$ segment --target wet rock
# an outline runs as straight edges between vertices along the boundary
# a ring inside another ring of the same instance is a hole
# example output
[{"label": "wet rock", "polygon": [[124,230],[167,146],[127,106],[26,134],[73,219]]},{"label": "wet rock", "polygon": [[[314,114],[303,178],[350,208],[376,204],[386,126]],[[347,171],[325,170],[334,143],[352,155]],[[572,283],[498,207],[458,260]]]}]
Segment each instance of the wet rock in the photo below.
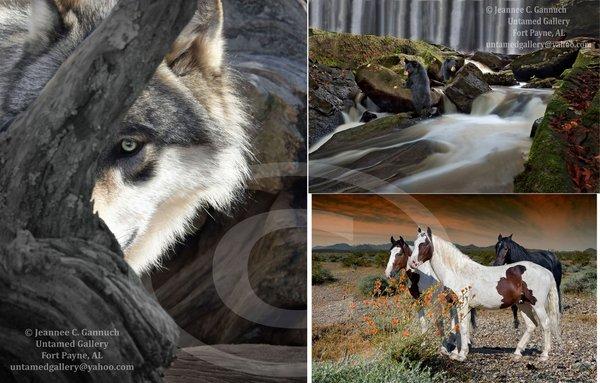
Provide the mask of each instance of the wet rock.
[{"label": "wet rock", "polygon": [[410,114],[405,113],[383,117],[372,121],[364,125],[336,133],[333,137],[316,151],[310,154],[310,159],[319,159],[329,157],[339,153],[345,151],[367,146],[370,142],[378,140],[381,136],[391,135],[414,124],[416,119],[410,119]]},{"label": "wet rock", "polygon": [[559,47],[546,48],[527,54],[521,56],[513,61],[510,65],[515,77],[519,81],[528,81],[534,77],[540,78],[559,77],[563,71],[571,67],[575,61],[579,50],[577,47],[569,47],[565,48]]},{"label": "wet rock", "polygon": [[[412,91],[406,87],[406,76],[386,67],[378,64],[367,64],[358,68],[356,72],[356,80],[359,87],[383,112],[400,113],[414,111],[415,109],[412,102]],[[435,91],[430,90],[433,105],[440,104],[440,96]]]},{"label": "wet rock", "polygon": [[309,73],[309,97],[310,101],[309,114],[309,144],[312,145],[322,137],[330,133],[338,126],[344,122],[342,112],[352,106],[354,97],[358,94],[359,90],[355,82],[354,77],[351,71],[332,68],[317,64],[312,64]]},{"label": "wet rock", "polygon": [[455,78],[446,88],[444,92],[449,99],[454,103],[459,111],[465,113],[470,113],[473,101],[477,97],[482,94],[492,90],[488,84],[484,81],[483,74],[473,63],[466,63],[457,73]]},{"label": "wet rock", "polygon": [[414,110],[412,103],[412,94],[410,90],[406,88],[406,80],[404,76],[398,74],[390,69],[378,64],[368,64],[358,68],[356,72],[356,80],[359,87],[382,111],[396,113]]},{"label": "wet rock", "polygon": [[550,78],[540,79],[534,78],[529,81],[528,83],[523,86],[523,88],[551,88],[555,85],[558,80],[557,79],[553,77],[548,77]]},{"label": "wet rock", "polygon": [[486,83],[491,86],[511,86],[516,85],[519,83],[515,78],[513,73],[509,70],[505,70],[505,71],[486,73],[483,74],[483,78]]},{"label": "wet rock", "polygon": [[501,70],[511,63],[511,60],[509,56],[490,52],[477,51],[472,57],[471,59],[475,61],[479,62],[485,65],[491,69],[496,72]]},{"label": "wet rock", "polygon": [[361,117],[360,122],[369,122],[377,118],[377,115],[367,110],[368,111],[365,111]]},{"label": "wet rock", "polygon": [[541,118],[536,119],[533,124],[532,127],[530,134],[530,138],[534,138],[538,128],[541,123],[543,119],[543,117],[539,117]]}]

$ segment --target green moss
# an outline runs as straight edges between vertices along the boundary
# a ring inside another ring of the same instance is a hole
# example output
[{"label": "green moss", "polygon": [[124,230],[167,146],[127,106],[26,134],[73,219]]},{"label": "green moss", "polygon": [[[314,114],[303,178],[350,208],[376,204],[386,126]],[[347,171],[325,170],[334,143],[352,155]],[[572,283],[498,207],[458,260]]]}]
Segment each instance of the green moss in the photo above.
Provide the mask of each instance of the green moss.
[{"label": "green moss", "polygon": [[568,104],[563,100],[555,96],[550,102],[548,106],[543,120],[537,130],[529,155],[529,159],[525,165],[526,170],[515,178],[514,191],[518,193],[527,192],[560,193],[566,193],[573,192],[570,179],[566,168],[564,155],[565,151],[565,144],[556,135],[550,125],[550,121],[556,116],[568,112]]},{"label": "green moss", "polygon": [[[567,170],[565,155],[568,143],[561,138],[555,133],[550,124],[555,117],[561,117],[565,120],[569,120],[581,115],[581,124],[593,128],[589,130],[596,135],[587,139],[583,145],[595,145],[589,149],[593,156],[598,155],[598,130],[597,126],[600,119],[600,94],[596,93],[592,100],[591,105],[581,114],[573,108],[565,96],[581,90],[583,85],[576,79],[584,72],[597,71],[600,66],[600,55],[598,50],[582,49],[579,54],[572,68],[567,70],[563,74],[563,80],[558,82],[557,90],[549,103],[543,120],[538,129],[531,148],[525,171],[515,178],[515,192],[568,193],[575,191]],[[586,84],[586,86],[594,86],[594,84]]]},{"label": "green moss", "polygon": [[311,158],[319,158],[322,153],[328,153],[336,147],[357,142],[361,142],[370,139],[374,137],[378,137],[398,129],[405,122],[411,118],[409,113],[398,114],[379,118],[359,127],[342,131],[337,133],[327,142],[315,152],[311,154]]},{"label": "green moss", "polygon": [[329,32],[312,29],[309,35],[309,56],[310,60],[327,66],[353,70],[364,64],[369,63],[380,57],[400,54],[418,56],[427,64],[437,61],[443,61],[444,57],[453,53],[442,52],[438,47],[422,41],[414,41],[389,36],[357,35],[342,33]]}]

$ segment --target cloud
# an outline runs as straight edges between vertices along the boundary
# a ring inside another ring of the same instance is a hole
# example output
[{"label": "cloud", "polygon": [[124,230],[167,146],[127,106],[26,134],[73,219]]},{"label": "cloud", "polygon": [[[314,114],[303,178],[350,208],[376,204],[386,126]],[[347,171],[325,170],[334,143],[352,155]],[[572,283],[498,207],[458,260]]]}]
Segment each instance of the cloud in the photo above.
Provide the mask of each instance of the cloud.
[{"label": "cloud", "polygon": [[[437,233],[457,243],[485,246],[494,244],[498,234],[513,234],[516,241],[529,248],[552,249],[583,249],[596,246],[596,196],[579,195],[369,195],[313,195],[313,241],[314,245],[331,244],[331,238],[338,238],[337,242],[362,243],[386,243],[390,235],[402,235],[409,239],[414,236],[417,224],[423,227],[429,225]],[[353,240],[342,241],[345,237]],[[343,227],[338,234],[338,227]]]}]

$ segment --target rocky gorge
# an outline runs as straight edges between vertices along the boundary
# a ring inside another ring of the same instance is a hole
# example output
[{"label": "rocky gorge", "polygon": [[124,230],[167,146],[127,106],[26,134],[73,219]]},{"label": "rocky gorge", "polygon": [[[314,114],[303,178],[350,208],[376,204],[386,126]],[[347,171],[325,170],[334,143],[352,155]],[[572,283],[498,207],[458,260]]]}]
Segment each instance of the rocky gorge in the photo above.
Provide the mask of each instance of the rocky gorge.
[{"label": "rocky gorge", "polygon": [[[598,79],[598,40],[593,38],[575,38],[550,47],[519,55],[478,51],[470,53],[460,52],[442,45],[394,37],[328,32],[312,29],[309,34],[309,128],[311,192],[399,192],[512,192],[593,191],[598,189]],[[425,68],[431,85],[430,94],[435,113],[425,118],[415,114],[404,68],[406,61],[417,61]],[[445,62],[450,62],[453,70],[451,77],[445,79],[441,69]],[[556,110],[572,110],[563,122],[556,119]],[[561,177],[548,180],[545,175],[548,171]],[[566,131],[562,122],[578,127]],[[539,127],[534,135],[532,127],[537,120]]]}]

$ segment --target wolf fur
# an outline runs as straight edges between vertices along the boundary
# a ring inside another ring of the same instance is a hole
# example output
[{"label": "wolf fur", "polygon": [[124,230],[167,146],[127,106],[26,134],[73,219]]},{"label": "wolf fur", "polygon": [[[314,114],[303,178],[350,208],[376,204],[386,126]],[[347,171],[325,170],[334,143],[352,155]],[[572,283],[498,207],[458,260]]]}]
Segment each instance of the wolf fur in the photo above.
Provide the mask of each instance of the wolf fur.
[{"label": "wolf fur", "polygon": [[[249,173],[248,166],[249,142],[246,115],[234,88],[232,71],[224,64],[225,45],[222,35],[223,13],[221,0],[198,0],[198,9],[192,21],[182,32],[144,90],[121,122],[115,140],[109,143],[98,161],[98,173],[92,195],[94,209],[105,222],[120,243],[127,261],[138,274],[159,265],[161,256],[188,230],[198,210],[210,208],[226,212],[240,196]],[[64,61],[110,12],[118,0],[0,0],[0,132],[6,129],[18,114],[26,110]]]}]

